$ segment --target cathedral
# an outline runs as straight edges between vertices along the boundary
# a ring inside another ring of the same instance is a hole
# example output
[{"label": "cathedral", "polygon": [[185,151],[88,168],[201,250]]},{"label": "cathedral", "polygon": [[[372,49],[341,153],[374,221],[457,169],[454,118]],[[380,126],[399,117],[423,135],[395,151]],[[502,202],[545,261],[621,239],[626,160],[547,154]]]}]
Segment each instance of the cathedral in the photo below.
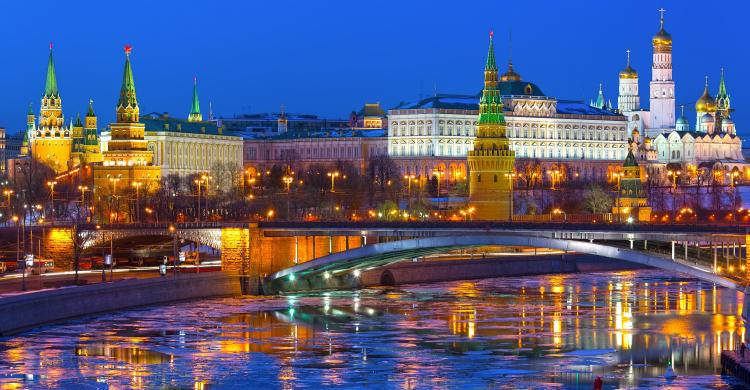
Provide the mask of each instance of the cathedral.
[{"label": "cathedral", "polygon": [[707,77],[704,91],[695,104],[696,120],[692,128],[682,109],[680,117],[676,119],[675,83],[672,77],[672,36],[665,30],[664,10],[660,10],[660,30],[652,37],[653,53],[652,78],[649,90],[650,110],[641,108],[638,87],[638,72],[630,65],[630,50],[627,51],[627,65],[619,74],[618,111],[628,118],[628,129],[630,136],[630,149],[636,158],[645,164],[649,172],[663,178],[669,170],[697,171],[703,169],[707,170],[744,170],[746,165],[741,152],[741,140],[736,134],[734,123],[730,117],[731,111],[730,98],[726,88],[723,68],[716,97],[711,96]]}]

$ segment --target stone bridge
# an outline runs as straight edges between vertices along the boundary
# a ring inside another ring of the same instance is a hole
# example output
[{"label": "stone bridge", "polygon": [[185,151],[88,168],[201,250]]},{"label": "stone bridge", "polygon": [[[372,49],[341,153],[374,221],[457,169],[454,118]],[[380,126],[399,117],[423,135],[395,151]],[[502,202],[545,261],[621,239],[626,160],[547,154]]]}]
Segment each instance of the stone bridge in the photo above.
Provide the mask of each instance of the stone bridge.
[{"label": "stone bridge", "polygon": [[[74,236],[83,249],[105,245],[109,242],[116,247],[126,238],[137,237],[159,240],[180,239],[220,249],[223,269],[263,280],[270,291],[294,291],[315,288],[353,287],[351,277],[359,270],[367,270],[422,256],[463,248],[492,245],[551,248],[619,259],[680,272],[727,287],[739,288],[745,284],[746,270],[750,270],[747,253],[748,227],[740,226],[626,225],[557,223],[417,222],[264,222],[260,223],[221,223],[177,224],[172,230],[168,224],[116,225],[81,225],[75,228],[63,225],[25,227],[39,237],[44,236],[44,257],[53,258],[60,269],[72,269]],[[0,235],[15,239],[16,227],[0,228]],[[728,272],[734,266],[734,273]]]}]

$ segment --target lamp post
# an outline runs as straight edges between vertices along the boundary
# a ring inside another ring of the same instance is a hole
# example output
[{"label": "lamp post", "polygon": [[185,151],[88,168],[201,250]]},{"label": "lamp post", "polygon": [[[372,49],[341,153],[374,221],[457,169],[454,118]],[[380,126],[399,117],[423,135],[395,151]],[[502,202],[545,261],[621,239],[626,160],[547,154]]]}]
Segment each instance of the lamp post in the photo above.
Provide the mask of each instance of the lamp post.
[{"label": "lamp post", "polygon": [[48,181],[47,184],[51,189],[51,201],[52,215],[52,219],[54,222],[55,214],[54,195],[54,187],[57,183],[57,181]]},{"label": "lamp post", "polygon": [[176,229],[174,225],[170,225],[169,227],[169,231],[173,236],[173,271],[175,278],[177,275],[177,260],[178,255],[177,246],[177,236]]},{"label": "lamp post", "polygon": [[206,183],[204,196],[205,200],[205,205],[204,209],[207,210],[209,209],[209,202],[210,186],[210,182],[213,178],[210,174],[205,174],[201,176],[201,179],[205,181],[205,183]]},{"label": "lamp post", "polygon": [[136,192],[136,206],[135,204],[136,212],[136,222],[140,222],[140,209],[139,194],[139,190],[140,188],[143,184],[143,182],[135,181],[131,183],[134,188],[135,186]]},{"label": "lamp post", "polygon": [[509,193],[510,219],[512,222],[513,210],[513,199],[514,183],[514,179],[515,179],[517,175],[514,171],[513,173],[506,173],[505,176],[508,180],[509,184]]},{"label": "lamp post", "polygon": [[[113,187],[112,190],[112,204],[113,204],[116,197],[117,182],[121,179],[120,178],[116,178],[110,177],[109,180]],[[113,214],[116,215],[118,214],[115,212],[111,212],[111,205],[110,207],[110,223],[113,216]],[[115,219],[115,222],[117,222],[117,219]]]},{"label": "lamp post", "polygon": [[85,211],[85,192],[89,189],[88,186],[85,186],[79,185],[78,188],[81,193],[81,207],[79,212],[83,212],[84,209]]},{"label": "lamp post", "polygon": [[733,201],[732,206],[732,218],[733,222],[736,221],[736,216],[735,212],[736,206],[736,187],[735,189],[736,183],[736,179],[739,175],[739,172],[735,171],[730,172],[732,173],[727,173],[727,177],[728,175],[730,179],[730,185],[732,192]]},{"label": "lamp post", "polygon": [[[16,263],[18,267],[20,260],[20,232],[19,217],[14,215],[11,219],[16,223],[17,229],[17,236],[16,259]],[[25,279],[26,271],[25,260],[21,268],[22,268],[22,290],[25,291],[26,289],[26,283]]]},{"label": "lamp post", "polygon": [[674,223],[675,222],[676,214],[676,198],[677,178],[680,174],[681,176],[681,171],[677,170],[679,171],[668,170],[667,172],[668,176],[672,176],[672,222]]},{"label": "lamp post", "polygon": [[283,181],[286,185],[287,199],[287,212],[286,214],[287,220],[290,220],[290,199],[291,195],[290,190],[291,183],[293,182],[293,178],[290,176],[285,176],[284,178],[283,176]]},{"label": "lamp post", "polygon": [[197,221],[200,222],[200,218],[201,202],[200,197],[201,199],[201,185],[204,181],[201,179],[197,179],[193,182],[198,185],[197,186],[198,191],[197,196]]},{"label": "lamp post", "polygon": [[335,179],[340,176],[340,173],[337,171],[333,172],[329,172],[328,171],[327,176],[331,178],[331,193],[335,192]]},{"label": "lamp post", "polygon": [[6,194],[7,200],[7,206],[9,211],[10,211],[11,203],[11,195],[15,192],[11,189],[7,189],[3,192],[5,196]]}]

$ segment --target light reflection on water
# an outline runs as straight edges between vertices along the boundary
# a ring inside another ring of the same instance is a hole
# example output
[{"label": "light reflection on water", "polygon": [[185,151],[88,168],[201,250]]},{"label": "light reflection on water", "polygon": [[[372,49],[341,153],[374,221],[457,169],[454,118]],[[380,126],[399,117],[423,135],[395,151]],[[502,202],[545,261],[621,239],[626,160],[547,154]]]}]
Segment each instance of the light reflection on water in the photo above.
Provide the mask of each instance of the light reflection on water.
[{"label": "light reflection on water", "polygon": [[53,387],[128,388],[176,387],[200,389],[238,387],[259,383],[282,388],[300,388],[316,386],[414,388],[490,387],[495,388],[537,388],[560,387],[590,389],[594,378],[600,375],[608,386],[649,388],[668,385],[661,376],[671,361],[680,377],[671,384],[672,388],[746,388],[732,379],[718,376],[720,350],[732,348],[745,331],[740,319],[743,304],[737,293],[691,280],[676,278],[657,271],[632,272],[509,278],[409,286],[390,290],[377,289],[271,298],[238,298],[209,300],[135,310],[45,328],[16,337],[0,339],[0,389]]}]

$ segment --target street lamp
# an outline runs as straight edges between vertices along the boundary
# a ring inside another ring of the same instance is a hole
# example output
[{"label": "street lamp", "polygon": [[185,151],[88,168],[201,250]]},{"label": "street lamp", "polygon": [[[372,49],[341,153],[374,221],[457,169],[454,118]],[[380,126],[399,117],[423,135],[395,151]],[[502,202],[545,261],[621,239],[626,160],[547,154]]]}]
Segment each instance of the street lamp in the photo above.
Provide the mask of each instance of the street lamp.
[{"label": "street lamp", "polygon": [[[14,215],[12,218],[13,222],[15,222],[17,227],[17,236],[16,257],[16,263],[18,267],[20,260],[20,232],[19,217]],[[26,287],[25,277],[26,273],[25,260],[21,268],[23,273],[22,276],[22,290],[25,291]]]},{"label": "street lamp", "polygon": [[204,196],[205,200],[205,205],[204,209],[208,211],[209,205],[210,181],[210,180],[214,179],[213,178],[210,174],[205,174],[201,176],[201,179],[205,181],[205,183],[206,183]]},{"label": "street lamp", "polygon": [[337,171],[333,172],[329,172],[328,171],[327,176],[331,178],[331,191],[332,193],[335,192],[335,179],[340,176],[340,173]]},{"label": "street lamp", "polygon": [[287,220],[290,220],[290,196],[291,198],[290,189],[291,183],[292,183],[294,179],[290,176],[286,176],[282,179],[285,184],[286,184],[287,200],[287,212],[286,216]]},{"label": "street lamp", "polygon": [[83,211],[85,208],[85,192],[89,189],[88,186],[85,186],[79,185],[78,188],[81,193],[81,205],[80,212],[84,212]]},{"label": "street lamp", "polygon": [[672,178],[673,186],[673,190],[676,190],[677,184],[676,185],[677,177],[681,175],[681,171],[677,171],[669,170],[667,172],[668,176],[671,176]]},{"label": "street lamp", "polygon": [[558,208],[557,208],[553,210],[553,214],[559,215],[562,214],[564,219],[564,222],[567,222],[567,213],[564,211]]},{"label": "street lamp", "polygon": [[732,190],[733,201],[732,210],[733,208],[732,217],[733,221],[737,220],[736,219],[734,211],[735,208],[736,210],[736,193],[735,189],[736,183],[736,179],[739,175],[739,172],[735,171],[730,172],[732,173],[727,173],[727,177],[728,175],[730,179],[730,186]]},{"label": "street lamp", "polygon": [[11,189],[7,189],[3,191],[3,194],[6,195],[7,199],[7,206],[10,211],[11,201],[11,195],[15,192]]},{"label": "street lamp", "polygon": [[509,187],[509,198],[510,214],[510,218],[512,221],[513,213],[513,198],[514,184],[513,182],[517,175],[514,171],[513,173],[506,173],[504,174],[507,179],[508,177]]},{"label": "street lamp", "polygon": [[140,223],[140,209],[139,194],[139,190],[140,188],[143,184],[143,182],[135,181],[131,183],[134,188],[135,186],[136,192],[136,221]]},{"label": "street lamp", "polygon": [[53,221],[55,216],[54,197],[54,187],[57,183],[57,181],[48,181],[47,184],[51,189],[51,198],[52,216]]},{"label": "street lamp", "polygon": [[201,194],[201,184],[205,181],[201,179],[197,179],[193,182],[198,185],[197,186],[198,191],[197,198],[197,221],[200,222],[200,218],[201,200],[200,202]]}]

